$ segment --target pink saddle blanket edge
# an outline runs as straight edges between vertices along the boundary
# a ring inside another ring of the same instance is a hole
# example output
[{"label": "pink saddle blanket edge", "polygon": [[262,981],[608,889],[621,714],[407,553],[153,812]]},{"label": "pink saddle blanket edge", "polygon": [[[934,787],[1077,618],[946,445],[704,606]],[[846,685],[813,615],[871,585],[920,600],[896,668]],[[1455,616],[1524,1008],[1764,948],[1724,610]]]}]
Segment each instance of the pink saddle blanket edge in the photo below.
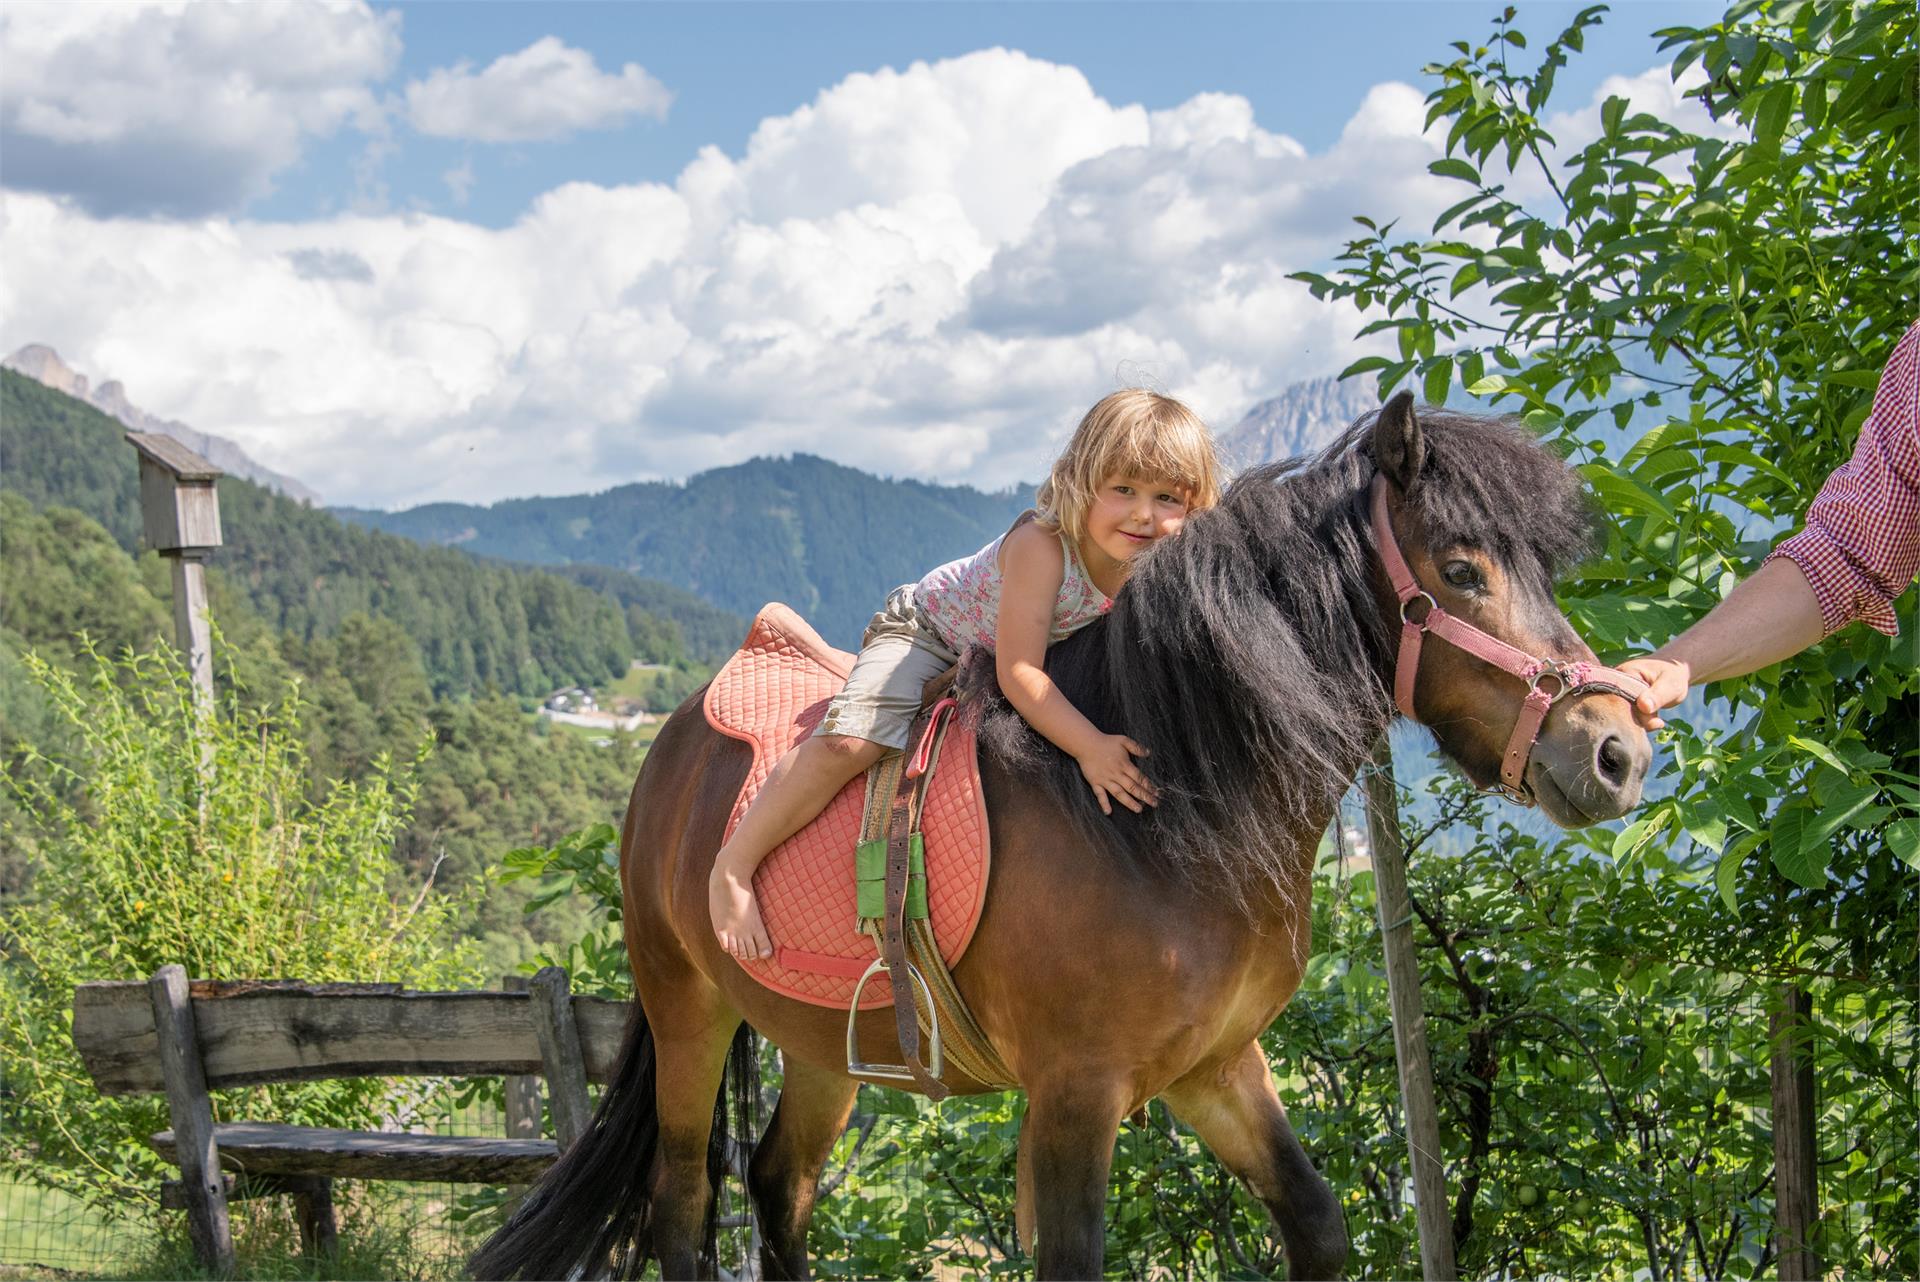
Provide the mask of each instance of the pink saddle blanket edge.
[{"label": "pink saddle blanket edge", "polygon": [[[812,823],[774,850],[760,866],[753,885],[775,951],[774,958],[742,964],[751,977],[773,991],[813,1005],[847,1007],[859,976],[877,955],[873,941],[858,932],[854,859],[866,783],[862,777],[849,784]],[[751,745],[754,759],[726,826],[729,837],[779,759],[817,726],[855,657],[830,646],[792,609],[774,602],[758,612],[745,642],[712,679],[702,709],[713,729]],[[927,862],[930,924],[944,960],[954,965],[970,942],[984,903],[990,863],[989,831],[971,727],[956,723],[950,728],[922,815]],[[891,987],[883,973],[870,981],[861,996],[862,1010],[892,1005]]]}]

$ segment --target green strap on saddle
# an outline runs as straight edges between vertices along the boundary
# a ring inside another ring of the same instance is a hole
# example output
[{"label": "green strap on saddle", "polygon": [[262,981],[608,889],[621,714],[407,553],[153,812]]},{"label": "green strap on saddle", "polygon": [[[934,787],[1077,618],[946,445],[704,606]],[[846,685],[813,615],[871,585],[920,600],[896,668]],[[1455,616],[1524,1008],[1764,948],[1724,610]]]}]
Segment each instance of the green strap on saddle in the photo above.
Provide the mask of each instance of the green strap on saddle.
[{"label": "green strap on saddle", "polygon": [[[879,919],[885,915],[885,874],[888,843],[884,836],[859,843],[856,848],[857,912],[861,919]],[[929,918],[923,834],[917,830],[909,835],[909,876],[905,910],[908,920]]]}]

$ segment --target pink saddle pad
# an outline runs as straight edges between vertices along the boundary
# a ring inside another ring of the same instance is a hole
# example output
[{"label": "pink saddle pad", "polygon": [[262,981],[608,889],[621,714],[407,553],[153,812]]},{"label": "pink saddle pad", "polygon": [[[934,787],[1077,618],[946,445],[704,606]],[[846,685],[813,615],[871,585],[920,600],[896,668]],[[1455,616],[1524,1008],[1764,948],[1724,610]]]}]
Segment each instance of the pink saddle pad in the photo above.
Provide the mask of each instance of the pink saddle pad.
[{"label": "pink saddle pad", "polygon": [[[848,785],[812,823],[773,851],[760,866],[753,882],[763,918],[775,946],[774,958],[743,964],[750,975],[773,991],[816,1005],[847,1007],[858,978],[878,954],[872,940],[858,932],[854,858],[864,801],[864,777]],[[777,761],[821,721],[829,698],[841,688],[855,656],[830,647],[791,608],[775,603],[762,608],[741,648],[714,677],[704,701],[705,717],[716,730],[752,745],[754,761],[726,827],[730,836]],[[971,728],[956,723],[948,732],[922,815],[931,926],[943,956],[951,967],[969,944],[984,902],[989,870],[988,825]],[[891,1005],[892,993],[884,973],[870,981],[861,996],[862,1009]]]}]

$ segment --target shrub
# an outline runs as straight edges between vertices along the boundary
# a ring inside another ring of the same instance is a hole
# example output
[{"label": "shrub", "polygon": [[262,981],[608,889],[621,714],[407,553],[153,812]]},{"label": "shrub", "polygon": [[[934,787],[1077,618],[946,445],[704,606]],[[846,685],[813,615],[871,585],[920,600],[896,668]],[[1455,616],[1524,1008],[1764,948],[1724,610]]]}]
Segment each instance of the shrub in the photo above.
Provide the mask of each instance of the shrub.
[{"label": "shrub", "polygon": [[[107,1209],[147,1208],[166,1167],[141,1138],[168,1125],[164,1097],[101,1098],[71,1043],[74,988],[83,981],[143,979],[164,963],[181,962],[193,977],[390,981],[428,989],[475,985],[471,945],[456,936],[461,905],[426,884],[405,885],[390,855],[413,802],[412,768],[383,757],[364,778],[312,795],[301,735],[298,691],[274,708],[247,707],[237,691],[202,713],[180,661],[166,649],[108,660],[85,642],[85,662],[78,678],[29,653],[24,664],[76,744],[70,760],[51,760],[30,749],[33,768],[9,781],[42,860],[27,897],[0,908],[0,1072],[7,1089],[0,1168],[31,1182],[70,1190]],[[406,1109],[381,1082],[351,1081],[219,1092],[214,1101],[215,1117],[252,1115],[300,1124],[366,1127]]]}]

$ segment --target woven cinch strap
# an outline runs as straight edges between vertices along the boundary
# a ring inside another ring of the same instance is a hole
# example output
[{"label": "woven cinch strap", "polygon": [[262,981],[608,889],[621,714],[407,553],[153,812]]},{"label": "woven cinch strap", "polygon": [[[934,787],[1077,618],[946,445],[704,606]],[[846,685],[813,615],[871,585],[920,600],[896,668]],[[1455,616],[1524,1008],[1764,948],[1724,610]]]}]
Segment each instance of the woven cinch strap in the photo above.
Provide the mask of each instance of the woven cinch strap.
[{"label": "woven cinch strap", "polygon": [[[926,910],[924,862],[914,867],[905,916],[906,955],[927,983],[940,1022],[945,1060],[966,1076],[991,1090],[1016,1089],[1017,1081],[978,1024],[955,985],[941,955]],[[919,817],[950,721],[951,702],[940,701],[914,752],[914,778],[907,778],[909,760],[905,753],[890,753],[868,771],[860,844],[874,850],[870,843],[885,843],[897,814],[896,800],[907,802],[912,838],[919,838]],[[893,988],[896,1004],[904,998],[914,1008],[921,1037],[931,1037],[929,1013],[921,1008],[904,976],[896,978]],[[862,915],[858,927],[884,949],[884,918]]]}]

